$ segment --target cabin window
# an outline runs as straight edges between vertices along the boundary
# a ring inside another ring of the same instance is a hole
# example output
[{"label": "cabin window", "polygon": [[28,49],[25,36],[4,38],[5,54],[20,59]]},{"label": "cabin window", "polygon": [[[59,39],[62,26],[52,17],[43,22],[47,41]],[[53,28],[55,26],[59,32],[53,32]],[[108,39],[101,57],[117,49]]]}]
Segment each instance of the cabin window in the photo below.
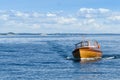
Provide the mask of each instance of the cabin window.
[{"label": "cabin window", "polygon": [[95,41],[90,41],[90,46],[97,46],[99,44]]},{"label": "cabin window", "polygon": [[88,42],[86,40],[84,43],[84,46],[88,46]]},{"label": "cabin window", "polygon": [[84,41],[83,43],[82,41],[81,47],[88,46],[88,41]]}]

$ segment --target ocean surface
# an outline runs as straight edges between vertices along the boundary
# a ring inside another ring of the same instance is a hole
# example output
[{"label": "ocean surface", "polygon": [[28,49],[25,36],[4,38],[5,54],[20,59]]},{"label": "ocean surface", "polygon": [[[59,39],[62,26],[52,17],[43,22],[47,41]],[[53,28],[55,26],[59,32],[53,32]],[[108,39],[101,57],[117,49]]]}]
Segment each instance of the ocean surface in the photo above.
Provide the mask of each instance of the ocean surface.
[{"label": "ocean surface", "polygon": [[[52,34],[47,35],[43,34],[45,35],[0,35],[0,80],[120,80],[120,35],[118,34],[69,34]],[[103,54],[102,59],[97,61],[91,62],[86,62],[74,61],[73,59],[72,52],[74,49],[74,44],[75,44],[82,40],[83,38],[85,39],[96,40],[100,43]]]}]

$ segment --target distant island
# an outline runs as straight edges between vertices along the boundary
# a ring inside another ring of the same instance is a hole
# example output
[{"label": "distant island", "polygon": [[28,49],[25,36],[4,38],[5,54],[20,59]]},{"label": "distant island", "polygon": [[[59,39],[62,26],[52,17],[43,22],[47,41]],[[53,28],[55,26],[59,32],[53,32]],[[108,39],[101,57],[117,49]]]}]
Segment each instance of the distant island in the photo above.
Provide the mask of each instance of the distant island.
[{"label": "distant island", "polygon": [[19,33],[10,32],[6,33],[0,33],[0,35],[37,35],[46,36],[48,34],[46,33]]},{"label": "distant island", "polygon": [[7,32],[9,33],[0,33],[0,35],[16,35],[16,34],[12,32]]},{"label": "distant island", "polygon": [[8,32],[7,35],[14,35],[16,34],[12,32]]}]

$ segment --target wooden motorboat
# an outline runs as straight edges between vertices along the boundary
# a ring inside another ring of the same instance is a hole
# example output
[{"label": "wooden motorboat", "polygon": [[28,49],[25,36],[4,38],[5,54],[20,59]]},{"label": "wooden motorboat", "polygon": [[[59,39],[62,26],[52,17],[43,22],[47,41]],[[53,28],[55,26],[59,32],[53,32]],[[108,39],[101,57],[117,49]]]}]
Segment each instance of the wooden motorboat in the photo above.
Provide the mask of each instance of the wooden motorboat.
[{"label": "wooden motorboat", "polygon": [[102,51],[100,50],[100,46],[97,41],[93,40],[95,41],[91,40],[93,41],[87,40],[85,40],[80,42],[76,44],[75,43],[75,48],[73,52],[72,53],[75,59],[81,59],[79,60],[86,59],[91,60],[100,59],[102,56]]}]

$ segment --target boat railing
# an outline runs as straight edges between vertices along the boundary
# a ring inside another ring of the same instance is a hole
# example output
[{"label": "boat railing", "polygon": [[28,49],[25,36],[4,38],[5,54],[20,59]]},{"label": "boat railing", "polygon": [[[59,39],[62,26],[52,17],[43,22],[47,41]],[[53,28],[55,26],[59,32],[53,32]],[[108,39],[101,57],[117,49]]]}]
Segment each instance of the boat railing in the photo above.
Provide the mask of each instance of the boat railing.
[{"label": "boat railing", "polygon": [[82,41],[76,44],[75,45],[76,50],[78,48],[85,47],[89,47],[98,48],[99,45],[97,41]]}]

